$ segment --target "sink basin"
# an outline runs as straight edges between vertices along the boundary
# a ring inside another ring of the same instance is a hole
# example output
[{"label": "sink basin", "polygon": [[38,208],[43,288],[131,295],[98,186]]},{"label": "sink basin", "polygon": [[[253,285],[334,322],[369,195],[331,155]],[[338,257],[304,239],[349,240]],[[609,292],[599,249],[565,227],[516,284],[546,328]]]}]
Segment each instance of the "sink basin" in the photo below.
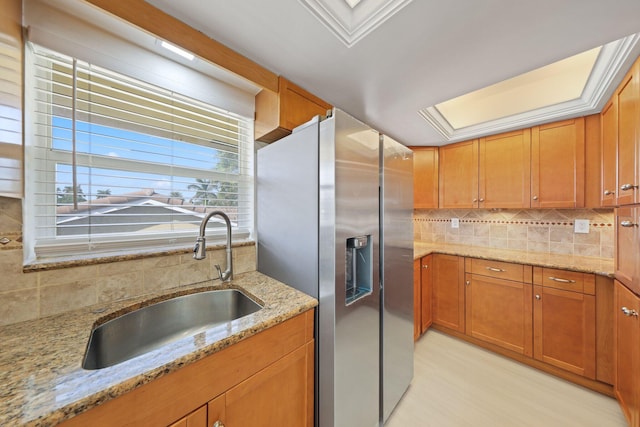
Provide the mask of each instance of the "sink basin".
[{"label": "sink basin", "polygon": [[263,307],[240,291],[234,289],[201,292],[177,297],[138,309],[111,320],[93,329],[90,336],[82,367],[91,370],[112,366],[184,337],[192,335],[217,325],[223,324],[256,312]]}]

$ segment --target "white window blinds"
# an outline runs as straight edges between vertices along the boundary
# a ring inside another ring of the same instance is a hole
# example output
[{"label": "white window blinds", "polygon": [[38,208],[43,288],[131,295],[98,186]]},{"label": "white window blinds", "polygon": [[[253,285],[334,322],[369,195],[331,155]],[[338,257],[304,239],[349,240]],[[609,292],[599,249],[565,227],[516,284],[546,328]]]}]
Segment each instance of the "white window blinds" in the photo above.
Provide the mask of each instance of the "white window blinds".
[{"label": "white window blinds", "polygon": [[[30,54],[30,79],[28,99],[32,102],[31,140],[28,146],[28,196],[32,203],[36,254],[38,258],[91,252],[98,253],[163,246],[183,246],[194,241],[202,217],[211,210],[222,210],[231,218],[236,236],[247,236],[253,229],[253,158],[252,121],[195,100],[33,45]],[[213,217],[208,237],[223,233],[224,225]]]}]

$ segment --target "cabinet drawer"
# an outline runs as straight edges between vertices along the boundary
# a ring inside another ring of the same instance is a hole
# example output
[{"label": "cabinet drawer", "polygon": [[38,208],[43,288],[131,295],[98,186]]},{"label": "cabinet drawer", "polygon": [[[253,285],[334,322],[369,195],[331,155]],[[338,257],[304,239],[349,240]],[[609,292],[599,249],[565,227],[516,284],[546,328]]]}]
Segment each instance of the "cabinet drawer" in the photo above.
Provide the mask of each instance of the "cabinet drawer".
[{"label": "cabinet drawer", "polygon": [[533,280],[534,284],[546,287],[585,293],[586,294],[595,295],[595,278],[593,274],[557,269],[538,267],[534,267],[533,272]]},{"label": "cabinet drawer", "polygon": [[467,258],[467,272],[474,274],[498,278],[521,282],[531,282],[530,273],[528,279],[524,277],[525,266],[520,264],[472,258]]}]

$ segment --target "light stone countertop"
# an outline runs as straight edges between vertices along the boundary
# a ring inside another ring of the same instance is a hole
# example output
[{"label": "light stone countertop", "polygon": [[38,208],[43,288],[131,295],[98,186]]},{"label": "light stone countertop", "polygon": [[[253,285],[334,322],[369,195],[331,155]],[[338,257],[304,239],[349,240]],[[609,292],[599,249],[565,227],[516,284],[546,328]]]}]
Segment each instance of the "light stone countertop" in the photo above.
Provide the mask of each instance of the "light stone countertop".
[{"label": "light stone countertop", "polygon": [[[217,281],[209,281],[105,305],[98,305],[51,317],[0,327],[0,426],[51,426],[216,352],[317,306],[317,300],[284,284],[257,272],[238,274],[228,285]],[[131,309],[174,296],[199,291],[227,288],[238,288],[264,305],[262,310],[229,323],[211,328],[194,336],[184,338],[142,355],[108,368],[89,371],[81,368],[82,359],[92,327]],[[105,310],[96,314],[96,309]]]},{"label": "light stone countertop", "polygon": [[614,260],[609,258],[603,258],[522,251],[507,249],[499,249],[458,244],[436,243],[429,243],[414,241],[414,260],[432,253],[437,253],[509,262],[544,267],[555,268],[588,273],[592,273],[613,278],[615,271]]}]

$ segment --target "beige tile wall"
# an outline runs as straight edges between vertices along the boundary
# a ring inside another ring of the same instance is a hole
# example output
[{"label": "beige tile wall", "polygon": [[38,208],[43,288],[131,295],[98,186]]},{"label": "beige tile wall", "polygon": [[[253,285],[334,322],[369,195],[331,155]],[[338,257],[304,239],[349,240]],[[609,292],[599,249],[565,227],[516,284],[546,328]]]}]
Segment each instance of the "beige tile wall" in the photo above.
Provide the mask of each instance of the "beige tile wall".
[{"label": "beige tile wall", "polygon": [[[0,239],[5,237],[11,242],[0,245],[0,326],[47,316],[99,303],[109,302],[140,295],[153,291],[212,279],[215,264],[225,265],[225,249],[209,251],[205,262],[193,261],[191,253],[154,257],[96,265],[82,266],[47,271],[23,273],[22,264],[21,200],[0,197]],[[234,273],[239,273],[256,270],[256,249],[253,245],[233,248]]]},{"label": "beige tile wall", "polygon": [[[414,239],[430,242],[460,243],[468,245],[540,252],[614,258],[614,216],[613,209],[557,209],[535,210],[488,210],[480,209],[458,210],[432,210],[414,210]],[[577,234],[573,232],[575,219],[587,219],[591,222],[589,234]],[[459,228],[455,229],[451,227],[451,218],[459,218]]]}]

